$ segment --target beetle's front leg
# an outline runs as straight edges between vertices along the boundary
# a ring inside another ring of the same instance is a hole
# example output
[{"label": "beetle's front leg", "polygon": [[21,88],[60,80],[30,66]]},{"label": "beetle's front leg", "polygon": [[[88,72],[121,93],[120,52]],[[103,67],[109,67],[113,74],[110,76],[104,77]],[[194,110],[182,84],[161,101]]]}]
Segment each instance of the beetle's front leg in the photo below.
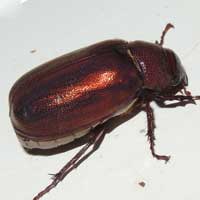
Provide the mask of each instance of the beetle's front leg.
[{"label": "beetle's front leg", "polygon": [[170,156],[162,155],[158,155],[155,151],[155,137],[154,133],[155,127],[155,122],[154,113],[152,107],[150,106],[150,102],[147,102],[146,105],[145,112],[146,110],[147,118],[147,124],[148,128],[147,132],[148,140],[150,144],[150,149],[153,156],[154,157],[158,159],[159,160],[165,160],[163,161],[168,162],[170,158]]},{"label": "beetle's front leg", "polygon": [[173,103],[166,104],[164,101],[160,101],[156,102],[159,107],[164,108],[172,108],[179,107],[179,106],[183,107],[189,104],[195,104],[193,102],[189,101],[181,101]]},{"label": "beetle's front leg", "polygon": [[[187,95],[189,96],[180,95],[177,95],[173,96],[157,96],[155,99],[155,103],[156,101],[157,105],[163,108],[174,108],[180,106],[184,107],[185,106],[189,104],[196,104],[195,100],[200,100],[200,96],[195,96]],[[166,101],[176,101],[178,102],[174,102],[172,103],[166,104]]]},{"label": "beetle's front leg", "polygon": [[[102,124],[97,127],[89,133],[89,140],[75,156],[60,170],[57,174],[53,175],[53,181],[43,190],[34,197],[33,200],[38,200],[52,189],[60,182],[65,178],[67,174],[68,174],[74,169],[77,167],[93,153],[98,149],[102,142],[106,133],[105,134],[104,128],[104,124]],[[86,154],[87,150],[92,146],[92,149],[87,153]]]}]

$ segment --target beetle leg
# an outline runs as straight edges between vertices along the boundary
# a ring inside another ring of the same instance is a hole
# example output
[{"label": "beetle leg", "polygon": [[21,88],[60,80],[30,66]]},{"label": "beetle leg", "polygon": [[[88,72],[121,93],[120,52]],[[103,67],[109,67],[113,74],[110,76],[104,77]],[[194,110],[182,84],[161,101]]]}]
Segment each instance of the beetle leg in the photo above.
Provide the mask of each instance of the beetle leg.
[{"label": "beetle leg", "polygon": [[[186,106],[188,104],[196,104],[195,100],[200,100],[200,96],[187,96],[181,95],[178,95],[174,96],[159,96],[155,98],[156,103],[161,107],[164,108],[174,108],[180,106]],[[165,101],[178,101],[178,102],[167,104],[166,105]]]},{"label": "beetle leg", "polygon": [[159,43],[156,39],[155,43],[161,46],[163,46],[164,42],[164,39],[166,34],[170,28],[174,28],[174,26],[170,23],[168,23],[162,33],[160,40],[160,41]]},{"label": "beetle leg", "polygon": [[154,149],[155,143],[155,137],[154,133],[155,127],[155,122],[154,113],[152,107],[150,106],[150,102],[147,102],[146,105],[146,111],[145,109],[147,116],[147,120],[148,130],[147,132],[148,140],[150,144],[150,149],[153,156],[154,157],[158,159],[159,160],[164,160],[166,163],[170,158],[170,156],[163,155],[159,155],[156,153],[155,152],[155,147]]},{"label": "beetle leg", "polygon": [[183,107],[189,104],[195,104],[193,102],[189,101],[181,101],[173,103],[167,104],[165,102],[161,101],[162,102],[157,102],[158,106],[162,108],[172,108],[179,107],[179,106]]},{"label": "beetle leg", "polygon": [[[77,167],[93,153],[98,149],[102,142],[105,135],[104,126],[103,124],[91,131],[91,134],[89,134],[89,138],[90,136],[88,143],[87,142],[78,153],[66,164],[58,173],[53,176],[53,181],[43,190],[36,195],[33,199],[34,200],[38,200],[52,189],[60,182],[74,169]],[[86,152],[92,145],[93,147],[87,154]]]}]

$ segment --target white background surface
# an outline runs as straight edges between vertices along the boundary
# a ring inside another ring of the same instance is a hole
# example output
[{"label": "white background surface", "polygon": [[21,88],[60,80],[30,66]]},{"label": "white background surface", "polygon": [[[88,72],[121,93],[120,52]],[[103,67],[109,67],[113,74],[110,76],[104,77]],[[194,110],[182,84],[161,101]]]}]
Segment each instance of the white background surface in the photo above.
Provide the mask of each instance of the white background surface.
[{"label": "white background surface", "polygon": [[[22,4],[16,1],[11,5],[0,4],[0,29],[0,114],[1,127],[0,142],[0,181],[1,199],[30,200],[51,181],[47,173],[56,173],[79,149],[52,156],[33,156],[25,153],[18,142],[9,120],[8,111],[8,93],[13,84],[20,76],[34,67],[44,62],[68,52],[105,39],[116,38],[121,38],[129,41],[139,39],[153,42],[160,37],[161,32],[167,22],[173,23],[176,28],[170,31],[166,37],[165,46],[172,48],[180,57],[185,67],[189,77],[189,89],[195,94],[200,94],[200,61],[199,57],[200,51],[200,26],[199,22],[200,16],[199,11],[200,3],[196,0],[187,1],[181,0],[156,1],[134,0],[121,1],[113,0],[87,0],[83,1],[71,0],[60,0],[56,1],[50,0],[29,0]],[[172,156],[169,163],[165,164],[152,158],[143,128],[146,130],[146,121],[145,114],[141,113],[131,120],[117,128],[107,137],[99,150],[89,159],[76,170],[71,173],[63,182],[43,198],[43,200],[60,200],[69,199],[78,200],[82,199],[93,200],[112,199],[119,200],[123,199],[130,200],[167,200],[171,199],[182,200],[200,199],[199,181],[200,177],[200,144],[200,125],[199,121],[200,111],[200,103],[196,106],[190,104],[187,108],[161,109],[154,106],[157,126],[156,133],[156,151]],[[143,188],[137,184],[141,181],[145,181],[147,185]],[[29,52],[34,49],[38,50],[34,53]]]}]

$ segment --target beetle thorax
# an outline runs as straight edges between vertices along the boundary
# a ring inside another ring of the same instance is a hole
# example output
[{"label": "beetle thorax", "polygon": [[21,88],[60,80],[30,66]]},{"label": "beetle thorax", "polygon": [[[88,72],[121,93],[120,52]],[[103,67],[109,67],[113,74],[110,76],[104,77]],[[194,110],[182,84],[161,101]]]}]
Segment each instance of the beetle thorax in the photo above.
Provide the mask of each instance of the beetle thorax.
[{"label": "beetle thorax", "polygon": [[184,82],[184,84],[187,84],[185,72],[181,67],[177,66],[176,57],[174,53],[169,49],[166,49],[156,44],[145,42],[140,41],[136,41],[129,44],[129,45],[131,52],[136,60],[141,71],[143,78],[143,88],[152,90],[156,92],[163,92],[167,90],[174,90],[173,88],[178,86]]}]

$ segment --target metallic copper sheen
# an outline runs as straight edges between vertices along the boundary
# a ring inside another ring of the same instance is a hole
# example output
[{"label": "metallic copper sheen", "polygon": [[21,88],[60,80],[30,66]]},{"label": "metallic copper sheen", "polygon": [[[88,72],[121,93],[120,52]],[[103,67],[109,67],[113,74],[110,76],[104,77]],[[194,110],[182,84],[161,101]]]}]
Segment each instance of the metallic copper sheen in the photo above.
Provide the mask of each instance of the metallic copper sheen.
[{"label": "metallic copper sheen", "polygon": [[9,99],[10,103],[10,115],[13,126],[18,137],[24,147],[29,148],[51,148],[68,143],[77,138],[88,133],[91,129],[115,116],[126,112],[129,107],[139,98],[146,95],[146,91],[151,91],[155,93],[174,95],[179,89],[187,85],[187,76],[176,55],[172,50],[164,48],[160,45],[141,41],[129,42],[121,40],[110,40],[101,42],[57,58],[34,69],[23,76],[17,81],[11,90]]},{"label": "metallic copper sheen", "polygon": [[121,40],[111,40],[94,45],[70,54],[68,54],[49,62],[37,68],[26,74],[16,82],[11,91],[10,96],[10,111],[11,119],[17,135],[25,140],[42,141],[52,140],[62,138],[95,126],[97,124],[101,123],[115,115],[120,110],[128,106],[136,97],[137,92],[142,86],[142,81],[137,70],[133,64],[131,59],[123,48],[128,44]]},{"label": "metallic copper sheen", "polygon": [[[57,58],[34,69],[23,76],[15,83],[11,90],[9,98],[10,110],[10,118],[18,138],[24,148],[29,149],[29,152],[38,151],[48,152],[64,148],[73,148],[77,145],[83,145],[77,154],[52,177],[52,182],[35,196],[32,200],[39,200],[43,196],[50,191],[69,174],[72,170],[76,168],[99,148],[106,134],[110,132],[116,127],[127,120],[133,117],[141,111],[146,112],[147,131],[146,135],[148,139],[152,156],[159,160],[169,161],[170,156],[157,153],[155,149],[155,120],[154,111],[150,104],[154,102],[161,108],[174,108],[179,106],[183,107],[189,104],[196,104],[196,100],[200,100],[200,96],[194,96],[187,90],[188,80],[187,75],[177,55],[170,49],[163,47],[164,42],[164,38],[167,32],[173,25],[168,23],[163,31],[159,42],[151,43],[143,41],[138,41],[128,42],[121,40],[110,40],[101,42]],[[140,182],[139,185],[145,187],[145,182]]]}]

